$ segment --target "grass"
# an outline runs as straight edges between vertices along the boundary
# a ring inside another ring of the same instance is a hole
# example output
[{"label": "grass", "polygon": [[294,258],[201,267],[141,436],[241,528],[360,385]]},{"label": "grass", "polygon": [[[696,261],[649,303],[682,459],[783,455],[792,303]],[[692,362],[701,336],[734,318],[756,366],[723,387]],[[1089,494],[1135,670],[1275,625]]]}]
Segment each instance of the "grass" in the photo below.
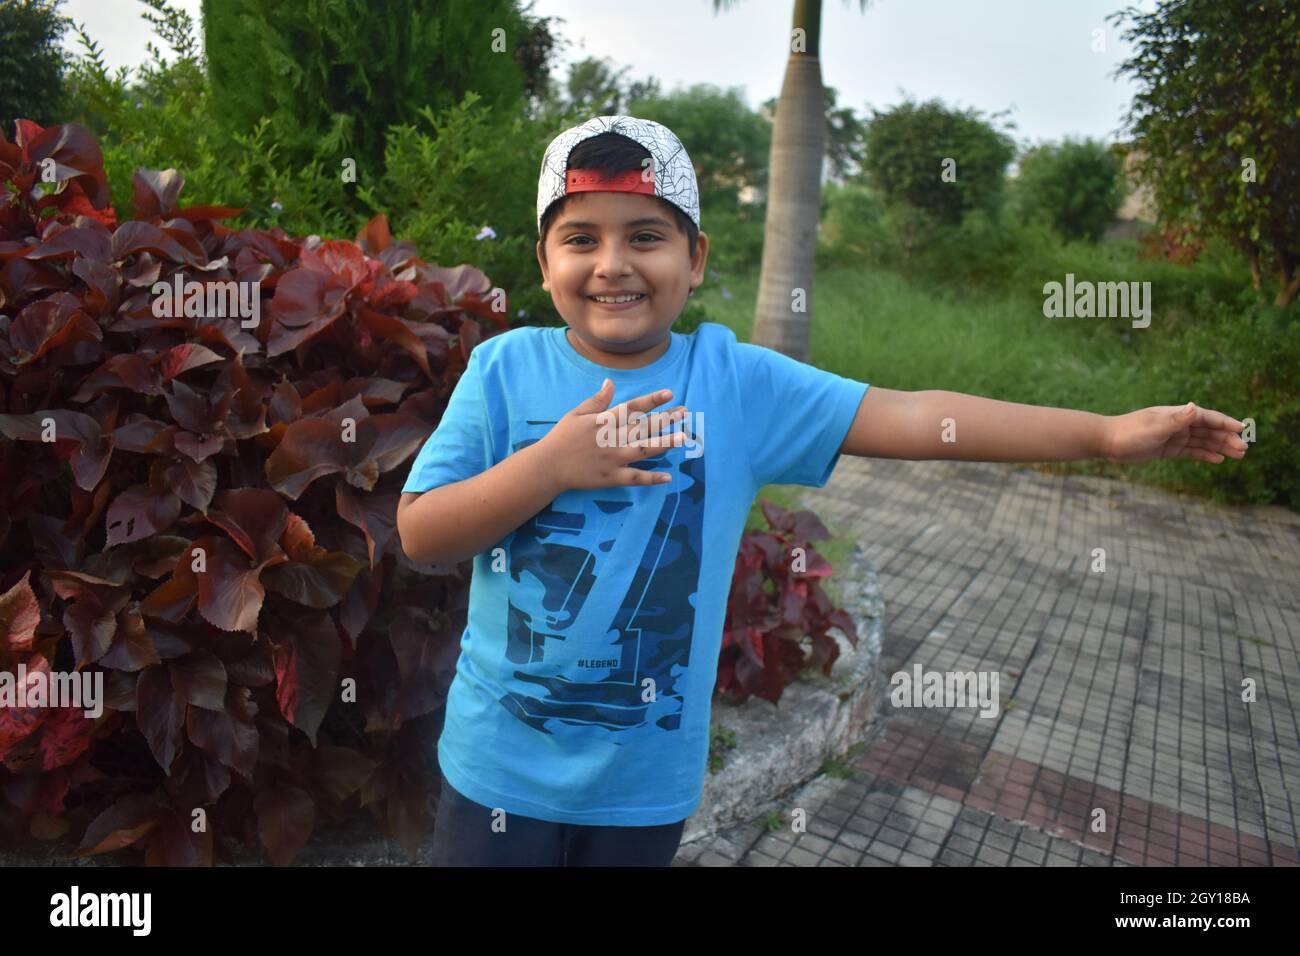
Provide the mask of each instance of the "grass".
[{"label": "grass", "polygon": [[[811,363],[837,374],[901,390],[943,389],[1032,404],[1079,407],[1110,413],[1137,407],[1145,383],[1137,356],[1126,353],[1116,337],[1082,334],[1063,320],[1054,322],[1019,297],[1005,295],[958,300],[952,295],[926,289],[892,273],[837,268],[817,274]],[[730,327],[741,341],[749,341],[757,289],[757,275],[731,280],[731,299],[723,299],[718,288],[710,288],[702,301],[715,320]]]},{"label": "grass", "polygon": [[[1151,328],[1131,331],[1125,319],[1050,319],[1043,317],[1041,287],[992,290],[974,287],[959,294],[887,271],[860,267],[819,269],[813,296],[811,364],[856,380],[898,390],[943,389],[1006,401],[1116,415],[1151,405],[1181,404],[1190,399],[1215,408],[1209,396],[1173,394],[1151,369],[1150,359],[1170,340],[1161,330],[1193,318],[1180,304],[1195,277],[1223,296],[1226,283],[1213,264],[1205,267],[1203,276],[1180,276],[1181,287],[1174,289],[1175,266],[1156,264],[1149,273],[1169,290],[1167,311],[1154,315]],[[1184,479],[1194,469],[1208,467],[1204,462],[1162,461],[1122,466],[1095,460],[1029,464],[1044,473],[1103,475],[1205,496],[1206,492]],[[759,281],[756,271],[705,283],[697,295],[712,320],[730,327],[741,341],[749,341]],[[1098,274],[1101,261],[1120,261],[1133,250],[1103,248],[1088,253],[1097,259],[1097,269],[1082,261],[1079,276]]]}]

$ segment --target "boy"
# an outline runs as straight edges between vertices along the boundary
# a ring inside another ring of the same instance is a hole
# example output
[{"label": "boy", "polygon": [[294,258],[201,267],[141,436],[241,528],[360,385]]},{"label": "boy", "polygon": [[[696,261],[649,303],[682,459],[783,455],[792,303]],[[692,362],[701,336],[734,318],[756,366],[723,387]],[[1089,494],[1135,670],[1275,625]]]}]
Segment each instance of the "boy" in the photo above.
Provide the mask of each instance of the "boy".
[{"label": "boy", "polygon": [[[441,420],[414,462],[399,505],[398,528],[404,550],[414,561],[474,561],[468,619],[438,749],[443,788],[434,833],[434,861],[441,865],[669,865],[702,792],[725,607],[744,523],[757,491],[769,483],[825,486],[841,453],[892,458],[1038,461],[1101,457],[1126,462],[1178,455],[1216,462],[1244,455],[1240,421],[1192,406],[1149,408],[1118,417],[1014,404],[944,391],[900,392],[847,379],[737,339],[727,327],[705,322],[690,336],[670,331],[687,297],[703,280],[709,240],[700,230],[694,168],[676,135],[659,124],[626,116],[600,116],[558,135],[545,152],[539,184],[537,254],[544,281],[567,328],[520,327],[482,342],[474,350]],[[959,428],[959,442],[942,441],[947,418]]]}]

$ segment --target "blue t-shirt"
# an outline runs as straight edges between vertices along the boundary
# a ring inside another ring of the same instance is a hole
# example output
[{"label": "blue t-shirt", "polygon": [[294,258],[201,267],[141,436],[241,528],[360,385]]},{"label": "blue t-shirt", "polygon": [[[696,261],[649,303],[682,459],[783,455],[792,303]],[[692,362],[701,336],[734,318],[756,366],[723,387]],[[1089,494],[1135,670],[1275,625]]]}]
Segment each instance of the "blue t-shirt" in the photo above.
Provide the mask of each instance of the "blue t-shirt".
[{"label": "blue t-shirt", "polygon": [[674,395],[654,411],[686,406],[688,443],[631,465],[674,474],[667,484],[567,491],[516,530],[474,557],[468,616],[437,751],[440,767],[453,787],[477,803],[545,821],[591,825],[648,826],[682,821],[696,809],[702,793],[709,745],[710,713],[728,598],[743,527],[758,489],[769,483],[825,486],[868,386],[737,339],[726,326],[705,322],[693,334],[671,333],[671,346],[653,363],[635,370],[608,369],[575,351],[563,327],[520,327],[477,344],[440,422],[416,458],[402,492],[420,492],[475,476],[547,434],[556,421],[613,379],[611,406],[668,387]]}]

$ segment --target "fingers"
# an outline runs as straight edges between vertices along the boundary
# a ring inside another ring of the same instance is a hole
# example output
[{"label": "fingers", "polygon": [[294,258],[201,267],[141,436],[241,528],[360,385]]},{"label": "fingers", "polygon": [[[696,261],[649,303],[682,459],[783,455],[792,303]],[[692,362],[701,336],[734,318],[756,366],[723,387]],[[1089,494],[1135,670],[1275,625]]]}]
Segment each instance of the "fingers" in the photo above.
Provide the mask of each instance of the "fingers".
[{"label": "fingers", "polygon": [[635,461],[654,456],[671,447],[676,447],[686,444],[688,437],[685,432],[677,431],[629,443],[623,447],[624,456],[626,461]]},{"label": "fingers", "polygon": [[[619,445],[629,445],[645,438],[657,436],[671,428],[677,422],[686,419],[689,413],[684,405],[666,411],[649,413],[639,412],[632,412],[626,415],[626,425],[619,433]],[[603,427],[618,426],[618,405],[614,408],[598,414],[598,423]]]},{"label": "fingers", "polygon": [[628,467],[624,467],[614,474],[620,485],[652,485],[666,483],[673,477],[670,473],[652,471]]},{"label": "fingers", "polygon": [[[1202,437],[1189,439],[1183,447],[1169,457],[1188,458],[1216,463],[1221,463],[1227,457],[1238,459],[1244,458],[1246,444],[1234,436],[1222,436],[1218,438]],[[1235,440],[1236,444],[1231,444]]]},{"label": "fingers", "polygon": [[688,411],[685,406],[680,406],[665,412],[652,413],[649,417],[649,437],[657,436],[677,422],[683,420],[687,417]]},{"label": "fingers", "polygon": [[1189,432],[1191,438],[1216,442],[1223,442],[1226,448],[1244,450],[1248,447],[1248,443],[1231,427],[1216,428],[1212,427],[1193,426]]},{"label": "fingers", "polygon": [[627,407],[629,415],[633,412],[647,412],[671,399],[673,392],[669,389],[665,389],[621,403]]},{"label": "fingers", "polygon": [[1188,447],[1196,447],[1215,452],[1231,455],[1237,458],[1243,458],[1249,446],[1245,441],[1233,432],[1215,429],[1205,429],[1193,428],[1190,433],[1190,437],[1187,443]]},{"label": "fingers", "polygon": [[1224,429],[1239,432],[1245,427],[1244,423],[1215,410],[1201,408],[1197,406],[1193,421],[1193,427],[1207,427],[1215,429]]},{"label": "fingers", "polygon": [[606,409],[614,393],[614,387],[611,379],[606,378],[597,392],[580,403],[571,412],[575,414],[590,414],[600,412]]}]

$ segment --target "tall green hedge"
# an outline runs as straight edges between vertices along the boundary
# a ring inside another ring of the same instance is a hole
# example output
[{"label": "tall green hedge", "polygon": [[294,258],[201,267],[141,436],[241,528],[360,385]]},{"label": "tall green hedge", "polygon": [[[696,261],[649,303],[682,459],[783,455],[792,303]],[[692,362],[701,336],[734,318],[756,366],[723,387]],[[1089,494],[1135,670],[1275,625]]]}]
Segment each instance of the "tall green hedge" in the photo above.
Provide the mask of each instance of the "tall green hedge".
[{"label": "tall green hedge", "polygon": [[204,0],[205,49],[213,97],[213,113],[224,128],[245,134],[263,117],[270,117],[274,139],[293,165],[313,159],[329,160],[336,169],[347,156],[356,160],[358,167],[376,169],[383,156],[385,133],[390,125],[417,123],[421,106],[439,110],[460,102],[466,92],[473,90],[491,107],[519,104],[525,88],[524,73],[513,51],[530,30],[513,0],[311,0],[296,5],[275,0]]}]

